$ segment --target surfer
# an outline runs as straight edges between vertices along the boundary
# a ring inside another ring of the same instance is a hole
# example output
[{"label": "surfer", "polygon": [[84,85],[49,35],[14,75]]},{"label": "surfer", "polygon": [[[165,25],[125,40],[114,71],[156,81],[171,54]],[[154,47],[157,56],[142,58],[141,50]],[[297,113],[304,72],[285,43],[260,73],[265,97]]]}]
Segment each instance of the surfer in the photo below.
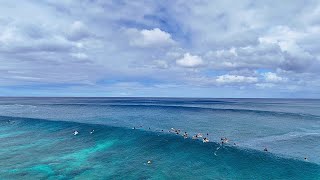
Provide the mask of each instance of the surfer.
[{"label": "surfer", "polygon": [[176,133],[177,130],[173,128],[172,127],[169,131],[169,132]]},{"label": "surfer", "polygon": [[180,129],[178,129],[170,128],[172,129],[168,132],[171,132],[177,134],[177,135],[180,134]]},{"label": "surfer", "polygon": [[186,131],[183,136],[185,140],[188,136],[187,132]]},{"label": "surfer", "polygon": [[222,137],[221,140],[222,145],[223,144],[228,143],[229,140],[225,137]]},{"label": "surfer", "polygon": [[197,139],[198,137],[198,135],[195,135],[191,138],[193,139]]},{"label": "surfer", "polygon": [[209,139],[205,137],[204,139],[203,137],[203,143],[208,143],[209,141]]},{"label": "surfer", "polygon": [[80,134],[79,133],[76,129],[73,134],[76,135]]},{"label": "surfer", "polygon": [[264,151],[267,152],[268,152],[268,150],[265,146]]},{"label": "surfer", "polygon": [[7,123],[10,124],[15,124],[15,121],[8,120]]}]

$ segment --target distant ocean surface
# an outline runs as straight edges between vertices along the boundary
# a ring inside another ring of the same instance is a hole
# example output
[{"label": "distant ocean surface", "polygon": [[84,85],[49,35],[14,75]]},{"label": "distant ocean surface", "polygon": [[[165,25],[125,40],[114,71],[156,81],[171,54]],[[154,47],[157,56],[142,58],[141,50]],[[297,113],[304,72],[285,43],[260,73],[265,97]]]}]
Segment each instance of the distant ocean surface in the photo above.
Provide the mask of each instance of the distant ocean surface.
[{"label": "distant ocean surface", "polygon": [[[295,179],[320,180],[320,100],[294,99],[221,99],[145,98],[10,98],[1,97],[0,102],[0,179],[222,179]],[[190,138],[197,133],[201,133],[211,141],[204,144],[201,139],[195,140]],[[167,132],[172,128],[181,129],[181,135]],[[221,145],[221,137],[229,138],[229,143]],[[184,132],[188,133],[188,139],[181,137]],[[73,135],[73,131],[78,131],[79,135]],[[264,148],[268,148],[268,152],[264,152]]]}]

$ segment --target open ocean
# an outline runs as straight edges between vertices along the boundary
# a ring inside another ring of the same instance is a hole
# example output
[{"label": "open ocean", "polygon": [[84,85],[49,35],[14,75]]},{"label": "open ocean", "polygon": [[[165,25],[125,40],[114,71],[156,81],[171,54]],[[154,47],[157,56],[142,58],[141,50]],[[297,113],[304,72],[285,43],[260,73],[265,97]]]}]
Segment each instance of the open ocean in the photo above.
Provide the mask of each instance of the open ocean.
[{"label": "open ocean", "polygon": [[[1,97],[0,102],[0,179],[137,179],[247,179],[267,180],[272,179],[292,179],[320,180],[320,100],[292,99],[216,99],[150,98],[9,98]],[[197,133],[201,133],[210,139],[210,143],[203,143],[201,139],[195,140],[190,138]],[[181,135],[167,132],[172,128],[181,129]],[[220,142],[220,137],[227,137],[230,142],[222,146]],[[190,136],[185,140],[182,135],[185,131]],[[79,135],[73,135],[73,131],[78,131]],[[268,148],[268,152],[264,152],[264,148]]]}]

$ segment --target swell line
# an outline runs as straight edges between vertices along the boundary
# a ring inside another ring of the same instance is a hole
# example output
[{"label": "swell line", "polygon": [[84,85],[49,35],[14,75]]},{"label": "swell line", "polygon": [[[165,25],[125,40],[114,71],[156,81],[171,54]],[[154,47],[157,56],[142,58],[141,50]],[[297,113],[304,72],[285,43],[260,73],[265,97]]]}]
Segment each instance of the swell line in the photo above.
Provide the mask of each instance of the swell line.
[{"label": "swell line", "polygon": [[276,116],[287,117],[304,118],[315,119],[319,120],[320,116],[315,115],[311,114],[299,113],[295,113],[279,111],[273,111],[257,110],[247,109],[225,108],[215,108],[207,107],[189,106],[175,105],[145,104],[101,104],[97,103],[93,104],[81,103],[64,104],[58,103],[60,104],[42,104],[40,105],[59,106],[65,106],[67,105],[85,107],[127,107],[129,108],[134,107],[138,107],[150,109],[154,108],[154,109],[158,108],[177,109],[183,109],[197,111],[206,110],[204,111],[221,112],[243,113],[251,113],[261,115],[267,115]]},{"label": "swell line", "polygon": [[[14,121],[20,121],[16,124],[24,126],[24,125],[28,126],[32,124],[29,123],[35,124],[40,123],[63,124],[70,129],[70,127],[75,126],[88,126],[88,129],[97,128],[102,128],[112,129],[118,131],[135,131],[139,132],[143,135],[158,137],[169,138],[172,140],[181,142],[184,141],[196,143],[199,143],[199,145],[208,145],[207,147],[215,150],[219,150],[221,148],[227,148],[245,153],[254,154],[259,154],[263,155],[264,153],[258,150],[253,149],[246,147],[227,145],[221,146],[217,141],[211,141],[207,143],[202,143],[201,140],[194,140],[190,138],[185,139],[181,136],[166,132],[154,131],[143,129],[137,129],[133,130],[127,127],[111,126],[112,125],[99,124],[79,122],[67,121],[53,120],[34,118],[26,118],[10,116],[0,116],[0,122],[4,122],[9,120]],[[320,167],[320,165],[314,162],[306,162],[301,160],[294,157],[286,156],[279,154],[269,153],[269,157],[272,158],[278,159],[278,158],[295,161],[305,163],[311,164],[315,166]]]}]

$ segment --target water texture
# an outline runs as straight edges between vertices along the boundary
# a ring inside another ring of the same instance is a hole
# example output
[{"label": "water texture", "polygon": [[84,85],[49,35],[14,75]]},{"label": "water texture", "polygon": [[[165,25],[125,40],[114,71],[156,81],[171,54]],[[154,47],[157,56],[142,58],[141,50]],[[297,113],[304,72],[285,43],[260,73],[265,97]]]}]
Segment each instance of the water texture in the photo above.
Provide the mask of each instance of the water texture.
[{"label": "water texture", "polygon": [[[256,99],[194,99],[122,98],[0,98],[0,179],[320,179],[320,100]],[[194,140],[189,137],[200,132],[210,139],[210,143],[204,143],[200,140]],[[173,127],[188,132],[189,138],[185,139],[180,135],[167,132]],[[219,143],[221,137],[229,138],[229,143],[223,146]],[[80,133],[75,137],[72,133],[76,130]],[[262,151],[267,146],[268,152]]]}]

